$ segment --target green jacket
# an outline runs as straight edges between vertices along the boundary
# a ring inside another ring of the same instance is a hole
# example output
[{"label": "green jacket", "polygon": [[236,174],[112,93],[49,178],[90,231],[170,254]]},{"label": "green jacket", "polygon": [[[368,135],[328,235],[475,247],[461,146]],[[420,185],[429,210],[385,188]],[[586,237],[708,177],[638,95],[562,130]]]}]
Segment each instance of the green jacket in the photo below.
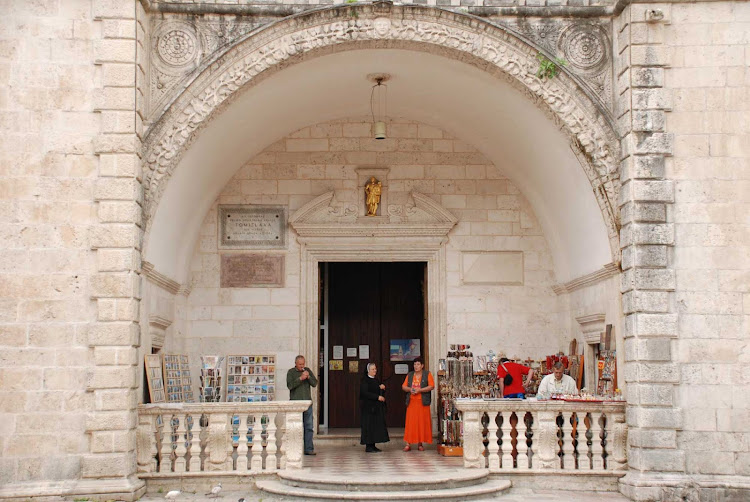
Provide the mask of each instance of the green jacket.
[{"label": "green jacket", "polygon": [[[290,400],[312,400],[311,393],[311,387],[316,387],[319,382],[310,368],[306,367],[301,371],[299,371],[294,367],[287,371],[287,386],[290,391]],[[307,370],[309,374],[309,378],[305,380],[300,380],[300,376],[304,370]]]}]

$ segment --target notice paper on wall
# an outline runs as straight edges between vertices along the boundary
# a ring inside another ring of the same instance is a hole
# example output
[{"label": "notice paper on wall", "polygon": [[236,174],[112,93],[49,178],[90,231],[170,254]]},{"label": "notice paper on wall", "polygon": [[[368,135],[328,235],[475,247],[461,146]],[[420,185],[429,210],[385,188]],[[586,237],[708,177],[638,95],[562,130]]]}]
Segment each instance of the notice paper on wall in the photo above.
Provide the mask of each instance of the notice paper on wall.
[{"label": "notice paper on wall", "polygon": [[409,370],[409,365],[407,364],[398,364],[394,365],[394,373],[397,374],[408,374]]},{"label": "notice paper on wall", "polygon": [[356,358],[357,356],[357,348],[355,347],[347,347],[347,357],[352,357]]},{"label": "notice paper on wall", "polygon": [[337,346],[333,346],[333,354],[332,359],[343,359],[343,346],[335,345]]},{"label": "notice paper on wall", "polygon": [[359,358],[362,359],[369,359],[370,356],[369,351],[369,345],[359,345]]}]

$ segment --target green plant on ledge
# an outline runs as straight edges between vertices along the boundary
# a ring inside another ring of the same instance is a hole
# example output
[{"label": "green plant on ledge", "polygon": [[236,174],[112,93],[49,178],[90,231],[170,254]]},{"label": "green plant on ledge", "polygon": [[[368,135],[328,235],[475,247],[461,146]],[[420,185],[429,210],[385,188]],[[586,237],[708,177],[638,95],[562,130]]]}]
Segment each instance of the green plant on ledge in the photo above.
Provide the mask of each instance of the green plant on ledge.
[{"label": "green plant on ledge", "polygon": [[546,79],[550,80],[559,74],[560,68],[567,65],[567,61],[560,58],[555,58],[554,61],[550,60],[543,53],[538,53],[537,58],[539,62],[539,68],[536,74],[536,76],[542,80]]}]

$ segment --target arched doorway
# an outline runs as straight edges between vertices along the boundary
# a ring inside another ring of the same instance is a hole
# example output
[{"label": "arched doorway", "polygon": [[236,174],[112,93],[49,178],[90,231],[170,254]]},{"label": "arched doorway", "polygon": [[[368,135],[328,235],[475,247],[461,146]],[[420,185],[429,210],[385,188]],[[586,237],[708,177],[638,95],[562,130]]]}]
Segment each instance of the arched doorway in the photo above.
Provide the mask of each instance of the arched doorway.
[{"label": "arched doorway", "polygon": [[[162,274],[180,283],[187,283],[192,253],[208,210],[235,173],[256,153],[306,125],[368,114],[369,100],[368,72],[385,72],[393,74],[391,107],[398,116],[436,125],[481,153],[503,170],[528,200],[552,250],[556,280],[561,283],[591,273],[619,259],[617,212],[614,208],[617,191],[617,138],[608,116],[568,74],[544,83],[535,76],[536,50],[506,31],[462,16],[429,9],[416,11],[393,6],[384,11],[366,5],[353,20],[332,9],[298,17],[275,25],[236,44],[217,62],[204,68],[149,131],[144,156],[147,162],[144,179],[146,187],[144,259]],[[300,296],[298,326],[298,351],[315,360],[317,344],[305,319],[315,304]],[[435,360],[447,343],[447,328],[443,328],[431,358]],[[447,326],[447,309],[434,311],[438,325]],[[315,285],[303,283],[299,273],[300,291]],[[486,251],[484,245],[476,244],[470,251]],[[445,297],[434,298],[438,305],[445,305]],[[372,163],[351,161],[362,167]],[[358,252],[367,253],[368,242]]]}]

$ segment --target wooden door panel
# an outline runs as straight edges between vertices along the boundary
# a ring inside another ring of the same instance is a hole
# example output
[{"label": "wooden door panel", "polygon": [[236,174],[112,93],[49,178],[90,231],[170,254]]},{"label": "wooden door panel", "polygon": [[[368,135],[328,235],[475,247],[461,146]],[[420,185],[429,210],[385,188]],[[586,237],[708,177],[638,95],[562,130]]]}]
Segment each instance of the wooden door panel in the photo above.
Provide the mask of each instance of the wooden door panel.
[{"label": "wooden door panel", "polygon": [[[390,339],[420,338],[424,347],[422,281],[425,264],[421,263],[329,263],[329,352],[326,359],[332,359],[334,346],[344,346],[343,371],[329,371],[329,428],[346,428],[359,427],[359,387],[367,362],[374,362],[378,365],[380,377],[386,382],[387,422],[389,427],[403,427],[405,415],[404,395],[400,388],[404,375],[394,375],[394,363],[389,360]],[[371,357],[367,360],[346,356],[346,348],[369,344]],[[358,373],[349,373],[349,361],[358,361]]]},{"label": "wooden door panel", "polygon": [[386,419],[388,427],[403,427],[405,422],[405,396],[401,388],[405,375],[395,375],[395,364],[408,364],[411,370],[411,363],[390,361],[390,339],[420,339],[420,346],[424,345],[422,324],[423,304],[421,285],[424,263],[400,262],[398,263],[385,263],[381,275],[381,344],[382,362],[379,367],[386,386],[386,396],[387,406]]}]

